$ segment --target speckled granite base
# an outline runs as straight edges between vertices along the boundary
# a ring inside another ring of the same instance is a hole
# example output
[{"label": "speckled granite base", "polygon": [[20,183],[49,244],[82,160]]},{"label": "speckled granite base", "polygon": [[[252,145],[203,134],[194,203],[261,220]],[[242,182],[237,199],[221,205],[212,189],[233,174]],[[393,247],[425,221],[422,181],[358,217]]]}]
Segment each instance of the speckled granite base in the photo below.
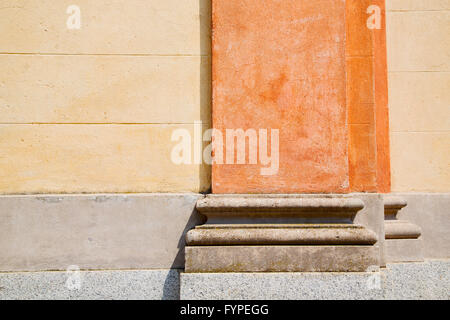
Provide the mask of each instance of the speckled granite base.
[{"label": "speckled granite base", "polygon": [[252,300],[261,299],[278,300],[341,299],[446,299],[450,299],[450,260],[446,261],[429,261],[425,263],[391,264],[380,272],[368,273],[269,273],[264,274],[250,273],[205,274],[181,274],[181,300],[236,299]]},{"label": "speckled granite base", "polygon": [[[73,280],[75,274],[68,274],[64,272],[43,272],[21,273],[0,273],[0,300],[11,299],[24,299],[28,300],[33,299],[52,299],[64,300],[73,299],[94,300],[98,299],[105,300],[125,300],[129,299],[138,300],[175,300],[179,299],[179,271],[175,270],[154,270],[148,271],[141,270],[137,271],[104,271],[80,272],[81,279],[80,286],[77,291],[77,280],[68,283],[69,276]],[[73,289],[69,291],[69,286]]]},{"label": "speckled granite base", "polygon": [[450,260],[444,261],[430,261],[422,263],[391,264],[381,272],[365,273],[238,273],[216,274],[187,274],[174,270],[101,271],[81,272],[81,285],[79,290],[69,290],[67,280],[69,275],[64,272],[0,273],[0,300],[9,299],[100,299],[104,300],[121,299],[138,299],[171,300],[180,298],[197,300],[212,299],[242,299],[246,300],[263,299],[275,300],[288,299],[294,300],[309,299],[439,299],[446,300],[450,299]]},{"label": "speckled granite base", "polygon": [[388,265],[389,271],[385,272],[386,276],[384,295],[386,299],[435,299],[450,300],[450,260],[444,261],[428,261],[424,263],[412,263],[392,264]]}]

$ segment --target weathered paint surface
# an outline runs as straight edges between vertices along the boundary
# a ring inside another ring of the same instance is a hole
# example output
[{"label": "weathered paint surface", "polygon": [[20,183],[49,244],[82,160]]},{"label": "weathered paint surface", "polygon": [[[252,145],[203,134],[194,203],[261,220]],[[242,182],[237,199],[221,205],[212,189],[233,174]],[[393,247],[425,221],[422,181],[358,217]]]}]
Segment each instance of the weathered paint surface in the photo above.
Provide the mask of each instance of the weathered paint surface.
[{"label": "weathered paint surface", "polygon": [[[227,129],[245,129],[275,128],[280,130],[280,168],[278,174],[271,176],[263,176],[259,174],[260,165],[225,165],[217,164],[213,166],[213,193],[249,193],[372,192],[390,192],[389,146],[387,96],[386,47],[384,21],[384,0],[373,1],[365,0],[333,1],[265,1],[263,5],[257,0],[234,1],[214,0],[213,5],[213,126],[223,132]],[[369,15],[366,9],[375,3],[382,11],[382,29],[368,29],[367,22]]]},{"label": "weathered paint surface", "polygon": [[280,166],[277,174],[270,176],[260,176],[260,165],[213,165],[213,193],[274,193],[347,192],[349,184],[347,151],[348,147],[347,130],[345,48],[345,1],[327,0],[316,1],[302,0],[298,1],[256,0],[213,0],[213,126],[223,132],[227,129],[280,129]]}]

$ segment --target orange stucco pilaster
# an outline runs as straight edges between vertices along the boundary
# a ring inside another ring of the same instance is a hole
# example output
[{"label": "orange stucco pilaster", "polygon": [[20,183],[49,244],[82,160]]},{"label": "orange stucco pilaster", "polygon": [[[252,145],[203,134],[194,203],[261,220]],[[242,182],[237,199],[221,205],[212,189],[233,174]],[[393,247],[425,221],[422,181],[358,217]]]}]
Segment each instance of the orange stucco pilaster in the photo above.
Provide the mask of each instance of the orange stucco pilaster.
[{"label": "orange stucco pilaster", "polygon": [[[347,0],[347,15],[346,19],[347,31],[346,51],[347,71],[347,97],[349,132],[349,168],[350,190],[356,192],[390,192],[389,137],[388,99],[387,76],[385,14],[385,0]],[[380,18],[381,26],[368,26],[368,19],[373,24]],[[371,6],[377,6],[380,10],[381,15],[377,16],[377,9],[367,9]]]},{"label": "orange stucco pilaster", "polygon": [[378,192],[383,193],[387,193],[391,192],[391,180],[390,157],[389,122],[388,87],[387,55],[386,34],[386,15],[385,0],[374,0],[374,3],[381,8],[381,29],[375,30],[373,39],[374,43],[374,53],[375,101],[376,110],[375,115],[376,122],[375,126],[376,130],[377,150],[377,180]]},{"label": "orange stucco pilaster", "polygon": [[[371,33],[359,30],[362,25],[365,30],[367,1],[305,0],[289,1],[267,0],[213,0],[213,127],[221,131],[225,139],[227,129],[261,130],[279,129],[279,168],[274,175],[261,175],[261,163],[255,164],[213,164],[212,183],[213,193],[343,193],[351,191],[377,191],[378,178],[377,145],[376,113],[377,107],[374,78],[378,66],[374,64],[374,39]],[[214,154],[227,154],[225,141],[225,148]]]},{"label": "orange stucco pilaster", "polygon": [[372,0],[346,0],[346,26],[347,30],[346,49],[347,75],[347,98],[349,133],[349,173],[350,187],[352,191],[376,191],[376,144],[375,121],[374,68],[373,33],[367,26],[368,16],[366,12]]}]

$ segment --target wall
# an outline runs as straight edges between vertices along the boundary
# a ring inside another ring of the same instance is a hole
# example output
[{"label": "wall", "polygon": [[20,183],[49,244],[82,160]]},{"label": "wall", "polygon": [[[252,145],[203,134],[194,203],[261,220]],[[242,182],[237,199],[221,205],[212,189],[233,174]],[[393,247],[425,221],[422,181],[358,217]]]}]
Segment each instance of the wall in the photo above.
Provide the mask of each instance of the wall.
[{"label": "wall", "polygon": [[450,186],[450,89],[450,0],[387,0],[387,23],[389,86],[391,141],[392,186],[394,192],[450,192]]},{"label": "wall", "polygon": [[[71,1],[1,0],[0,5],[0,71],[0,194],[42,193],[159,192],[199,192],[209,189],[209,170],[203,165],[174,165],[170,158],[172,133],[174,129],[185,128],[192,131],[194,121],[201,120],[208,126],[210,121],[210,0],[126,0],[81,0]],[[81,29],[69,30],[66,25],[68,5],[77,4],[81,10]]]},{"label": "wall", "polygon": [[[4,30],[0,42],[0,194],[34,193],[158,192],[205,191],[209,188],[209,169],[199,165],[175,166],[170,160],[170,136],[174,128],[183,127],[191,129],[193,121],[202,119],[208,125],[210,114],[209,22],[210,0],[165,1],[152,0],[108,1],[69,1],[1,0],[0,29]],[[392,174],[393,191],[448,192],[450,188],[449,155],[450,144],[449,89],[449,18],[450,0],[387,0],[387,7],[390,114],[391,118]],[[66,8],[75,2],[81,9],[82,26],[80,30],[68,30]]]},{"label": "wall", "polygon": [[[307,193],[390,192],[390,184],[387,95],[386,46],[383,13],[383,27],[377,30],[367,27],[367,8],[376,3],[384,11],[384,0],[310,1],[284,1],[267,0],[262,7],[259,0],[215,0],[213,7],[213,125],[224,134],[225,130],[242,128],[249,131],[267,128],[280,131],[279,169],[267,176],[260,171],[261,163],[229,165],[223,166],[220,161],[213,165],[212,182],[214,193]],[[218,154],[223,155],[224,149],[220,145]],[[251,142],[257,140],[254,133]]]},{"label": "wall", "polygon": [[68,266],[75,265],[84,270],[121,269],[167,269],[184,267],[184,240],[186,232],[198,224],[202,224],[204,219],[194,210],[196,202],[203,196],[195,194],[154,194],[74,195],[29,195],[0,196],[0,272],[18,271],[66,270]]},{"label": "wall", "polygon": [[[267,128],[271,149],[277,144],[272,137],[273,132],[279,129],[279,147],[270,153],[273,158],[275,152],[279,158],[279,166],[267,174],[260,170],[265,167],[259,155],[259,162],[240,164],[232,159],[225,165],[214,163],[212,173],[212,193],[345,193],[349,190],[347,113],[346,96],[346,65],[345,61],[346,9],[345,2],[332,0],[316,1],[286,1],[266,0],[262,6],[259,0],[215,0],[213,6],[213,126],[225,135],[226,130],[233,129],[253,130],[258,132]],[[267,151],[254,142],[251,149],[260,153]],[[217,153],[232,153],[232,146]]]}]

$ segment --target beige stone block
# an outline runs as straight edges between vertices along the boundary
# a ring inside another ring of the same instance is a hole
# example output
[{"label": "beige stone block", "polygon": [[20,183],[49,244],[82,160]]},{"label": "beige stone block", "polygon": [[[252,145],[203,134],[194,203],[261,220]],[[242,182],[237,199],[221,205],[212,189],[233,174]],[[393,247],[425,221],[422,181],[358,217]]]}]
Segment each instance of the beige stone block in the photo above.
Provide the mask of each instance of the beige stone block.
[{"label": "beige stone block", "polygon": [[450,0],[386,0],[386,7],[388,11],[397,10],[401,11],[412,10],[410,11],[417,10],[446,10],[450,9]]},{"label": "beige stone block", "polygon": [[391,12],[387,14],[387,35],[388,57],[388,67],[390,71],[450,71],[450,37],[447,35],[450,34],[450,11],[418,11],[414,12]]},{"label": "beige stone block", "polygon": [[392,188],[393,192],[448,192],[450,189],[450,155],[447,150],[450,150],[450,132],[432,132],[428,133],[420,132],[393,132],[391,135],[391,159],[392,181]]},{"label": "beige stone block", "polygon": [[384,214],[383,195],[379,194],[363,193],[355,193],[349,195],[352,197],[358,198],[363,201],[364,205],[364,209],[359,212],[355,218],[354,223],[363,226],[377,234],[378,242],[374,245],[379,248],[380,258],[380,266],[384,267],[386,264],[385,260],[384,245],[385,236],[384,223]]},{"label": "beige stone block", "polygon": [[0,122],[5,123],[177,123],[191,123],[201,119],[207,124],[210,120],[210,57],[101,56],[78,56],[0,55]]},{"label": "beige stone block", "polygon": [[176,129],[184,128],[190,131],[193,137],[193,126],[185,125],[0,125],[0,193],[7,194],[30,193],[104,193],[174,192],[194,192],[205,191],[210,187],[209,167],[201,165],[176,165],[171,160],[171,152],[176,142],[171,141],[172,132]]},{"label": "beige stone block", "polygon": [[424,250],[424,257],[427,259],[450,259],[450,253],[450,193],[403,193],[398,195],[407,200],[408,205],[399,212],[399,218],[403,220],[407,220],[419,226],[422,230],[421,238],[423,242]]},{"label": "beige stone block", "polygon": [[389,94],[390,116],[390,126],[392,131],[450,131],[450,73],[436,72],[422,72],[414,73],[395,72],[389,74]]},{"label": "beige stone block", "polygon": [[379,266],[379,253],[378,248],[371,246],[205,246],[201,247],[186,247],[186,257],[185,272],[190,273],[255,272],[365,272],[370,267]]},{"label": "beige stone block", "polygon": [[423,252],[423,244],[422,239],[390,239],[385,241],[386,259],[388,263],[405,262],[417,262],[424,261]]},{"label": "beige stone block", "polygon": [[[90,54],[129,54],[188,55],[209,54],[210,23],[211,19],[210,14],[211,7],[210,0],[108,0],[79,0],[75,1],[63,0],[2,0],[0,14],[0,30],[4,30],[0,39],[0,52],[29,53]],[[81,16],[81,28],[71,30],[67,28],[67,21],[70,15],[66,13],[68,7],[74,4],[80,8]]]}]

